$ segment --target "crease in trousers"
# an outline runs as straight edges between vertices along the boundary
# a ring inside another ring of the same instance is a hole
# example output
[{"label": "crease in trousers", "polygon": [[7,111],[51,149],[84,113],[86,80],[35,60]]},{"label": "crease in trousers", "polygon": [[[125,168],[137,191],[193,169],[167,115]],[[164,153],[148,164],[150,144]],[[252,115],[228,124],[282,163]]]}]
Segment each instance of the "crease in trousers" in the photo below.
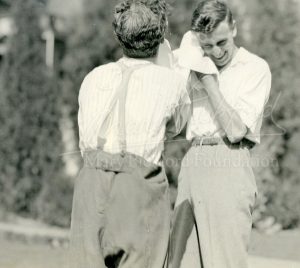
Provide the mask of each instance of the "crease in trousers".
[{"label": "crease in trousers", "polygon": [[167,179],[163,168],[148,162],[136,155],[128,154],[123,155],[119,154],[113,155],[98,151],[91,151],[84,154],[85,164],[75,182],[71,227],[71,252],[72,268],[102,268],[106,267],[139,268],[156,268],[163,267],[166,261],[170,228],[170,205]]},{"label": "crease in trousers", "polygon": [[[179,177],[178,194],[175,209],[179,218],[177,222],[183,219],[182,214],[189,219],[184,221],[186,225],[185,229],[189,228],[189,232],[186,232],[182,239],[184,248],[181,251],[181,258],[173,268],[248,268],[248,250],[252,225],[252,213],[257,193],[257,189],[254,175],[252,169],[250,156],[248,148],[223,144],[219,145],[212,145],[192,146],[183,160]],[[191,206],[193,213],[181,213],[184,203]]]}]

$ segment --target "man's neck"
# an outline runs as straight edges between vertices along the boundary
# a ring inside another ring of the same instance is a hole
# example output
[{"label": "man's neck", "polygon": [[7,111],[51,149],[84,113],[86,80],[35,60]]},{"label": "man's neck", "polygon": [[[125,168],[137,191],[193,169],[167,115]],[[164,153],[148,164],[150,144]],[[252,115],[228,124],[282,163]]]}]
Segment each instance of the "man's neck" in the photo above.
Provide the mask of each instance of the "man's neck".
[{"label": "man's neck", "polygon": [[131,60],[135,60],[140,61],[138,60],[142,61],[146,61],[154,63],[156,63],[157,59],[157,56],[153,57],[143,58],[137,58],[129,57],[125,55],[124,56],[124,57],[130,60],[131,58]]}]

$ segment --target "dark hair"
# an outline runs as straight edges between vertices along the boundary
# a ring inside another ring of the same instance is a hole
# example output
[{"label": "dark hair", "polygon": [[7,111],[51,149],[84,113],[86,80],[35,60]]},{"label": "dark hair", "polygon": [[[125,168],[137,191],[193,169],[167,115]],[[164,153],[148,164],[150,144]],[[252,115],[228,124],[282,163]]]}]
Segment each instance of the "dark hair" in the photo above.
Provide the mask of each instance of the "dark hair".
[{"label": "dark hair", "polygon": [[164,0],[126,0],[116,6],[115,11],[113,25],[115,34],[126,56],[136,58],[145,58],[154,56],[158,53],[159,44],[163,42],[167,23],[166,16],[166,4]]},{"label": "dark hair", "polygon": [[205,34],[210,33],[216,29],[219,24],[225,20],[232,26],[233,24],[233,17],[231,11],[225,2],[216,0],[204,0],[199,3],[197,7],[193,13],[191,26],[191,30],[198,32],[205,33]]},{"label": "dark hair", "polygon": [[167,24],[167,17],[169,10],[169,5],[164,1],[166,0],[135,0],[137,1],[144,4],[146,6],[156,15],[161,17],[161,22],[163,28],[164,26],[164,31],[166,30]]}]

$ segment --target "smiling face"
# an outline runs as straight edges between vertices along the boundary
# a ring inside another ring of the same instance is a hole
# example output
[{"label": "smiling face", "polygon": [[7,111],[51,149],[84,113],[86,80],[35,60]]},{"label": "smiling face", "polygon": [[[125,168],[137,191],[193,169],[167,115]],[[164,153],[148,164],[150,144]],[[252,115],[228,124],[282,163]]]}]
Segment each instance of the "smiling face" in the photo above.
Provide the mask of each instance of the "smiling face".
[{"label": "smiling face", "polygon": [[223,69],[230,63],[236,52],[237,48],[234,42],[234,38],[236,35],[236,27],[234,22],[232,26],[224,19],[216,28],[216,29],[209,33],[197,33],[200,45],[202,48],[206,56],[208,56],[215,64],[219,70]]}]

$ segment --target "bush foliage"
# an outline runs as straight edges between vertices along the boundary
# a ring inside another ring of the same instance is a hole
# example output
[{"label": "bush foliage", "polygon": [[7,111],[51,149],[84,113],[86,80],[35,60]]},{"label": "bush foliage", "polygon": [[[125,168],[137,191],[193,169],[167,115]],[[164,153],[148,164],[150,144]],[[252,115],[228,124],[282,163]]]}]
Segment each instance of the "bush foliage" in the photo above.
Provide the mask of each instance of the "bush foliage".
[{"label": "bush foliage", "polygon": [[[2,208],[22,215],[43,218],[45,213],[47,214],[47,208],[41,204],[47,202],[46,198],[55,177],[61,172],[61,134],[59,129],[61,94],[54,73],[47,69],[45,65],[45,45],[42,39],[42,32],[39,26],[41,7],[36,0],[17,0],[13,2],[11,13],[15,22],[16,32],[10,41],[10,49],[4,60],[1,76],[0,135],[1,139],[0,148],[0,201]],[[56,203],[55,199],[50,201]],[[60,190],[62,195],[64,190]]]},{"label": "bush foliage", "polygon": [[[67,226],[71,203],[72,187],[64,177],[60,155],[62,143],[61,134],[59,129],[60,113],[62,105],[69,107],[69,116],[77,127],[77,96],[83,77],[94,67],[116,59],[122,55],[113,35],[111,23],[113,7],[116,1],[83,0],[82,14],[73,18],[72,26],[66,37],[66,50],[59,69],[60,77],[56,76],[55,72],[49,73],[44,63],[44,48],[38,21],[41,11],[35,0],[15,0],[13,12],[18,31],[11,41],[11,48],[5,60],[1,78],[0,119],[1,126],[0,133],[1,140],[0,149],[0,201],[6,209],[35,216],[55,224]],[[238,27],[238,44],[266,59],[270,66],[273,76],[271,97],[267,108],[263,129],[262,143],[253,152],[255,159],[260,158],[259,163],[254,167],[260,192],[254,219],[258,223],[269,217],[273,218],[285,228],[292,228],[300,225],[300,177],[299,132],[300,112],[298,103],[300,102],[300,56],[298,31],[299,27],[299,4],[292,0],[281,1],[277,0],[255,0],[247,2],[239,0],[228,0],[234,11]],[[196,0],[186,0],[178,1],[170,0],[171,10],[169,21],[168,38],[174,48],[178,47],[182,35],[190,26],[191,13],[196,4]],[[173,143],[173,147],[168,149],[167,153],[176,158],[179,152],[184,149],[184,143]],[[169,170],[170,181],[175,183],[179,166]]]},{"label": "bush foliage", "polygon": [[[270,160],[269,166],[260,165],[255,168],[260,194],[257,204],[258,221],[267,217],[272,217],[285,228],[292,228],[300,225],[300,194],[300,177],[299,132],[300,112],[299,108],[300,96],[299,88],[300,84],[300,70],[299,66],[300,54],[300,40],[298,30],[300,25],[299,14],[299,5],[296,1],[290,0],[283,2],[276,0],[268,1],[257,0],[247,3],[247,14],[239,18],[242,23],[242,28],[248,23],[249,33],[248,38],[240,31],[241,41],[243,45],[267,60],[270,66],[272,74],[272,89],[270,99],[266,109],[263,129],[262,143],[256,150],[255,154]],[[244,17],[249,21],[243,20]]]}]

